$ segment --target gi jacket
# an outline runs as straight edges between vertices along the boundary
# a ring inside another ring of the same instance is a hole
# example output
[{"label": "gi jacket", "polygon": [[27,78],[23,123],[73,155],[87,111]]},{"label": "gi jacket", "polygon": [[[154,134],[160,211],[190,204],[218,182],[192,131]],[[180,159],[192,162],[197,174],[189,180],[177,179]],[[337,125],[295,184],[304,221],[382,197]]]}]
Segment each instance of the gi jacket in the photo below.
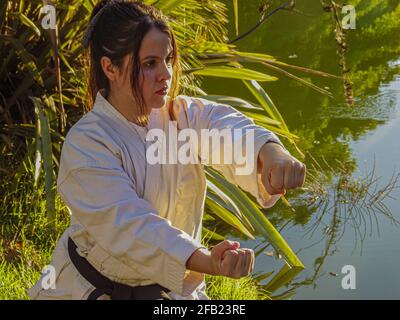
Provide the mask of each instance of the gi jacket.
[{"label": "gi jacket", "polygon": [[83,116],[69,131],[63,144],[57,183],[57,190],[70,211],[71,223],[58,242],[50,264],[55,272],[55,284],[49,285],[48,273],[44,274],[29,292],[32,299],[85,299],[94,288],[78,272],[69,259],[67,248],[67,240],[70,236],[78,247],[78,253],[85,258],[101,273],[112,280],[133,286],[157,283],[171,290],[173,299],[207,299],[205,292],[204,274],[187,270],[184,265],[192,253],[201,246],[202,220],[206,190],[206,181],[203,163],[150,164],[146,159],[146,151],[154,141],[146,141],[146,135],[150,129],[158,128],[168,133],[171,111],[179,129],[190,128],[200,134],[201,129],[254,129],[254,171],[247,175],[237,175],[235,171],[237,164],[211,165],[223,174],[226,179],[252,194],[264,208],[271,207],[278,199],[280,195],[270,196],[260,182],[260,176],[257,172],[257,156],[262,145],[269,141],[280,142],[276,135],[257,125],[250,119],[229,106],[202,99],[181,95],[175,98],[172,105],[152,110],[148,127],[142,127],[129,121],[107,101],[99,90],[92,110]]}]

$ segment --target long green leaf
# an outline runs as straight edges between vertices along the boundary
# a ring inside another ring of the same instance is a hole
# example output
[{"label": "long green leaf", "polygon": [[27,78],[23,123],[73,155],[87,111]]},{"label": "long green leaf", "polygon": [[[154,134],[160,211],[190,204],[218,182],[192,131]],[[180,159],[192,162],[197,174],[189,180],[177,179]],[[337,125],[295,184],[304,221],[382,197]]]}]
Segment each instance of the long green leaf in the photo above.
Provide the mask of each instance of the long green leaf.
[{"label": "long green leaf", "polygon": [[263,65],[273,70],[284,74],[288,77],[293,79],[311,88],[316,91],[328,96],[328,97],[333,98],[333,96],[331,92],[318,86],[314,84],[310,81],[305,80],[283,69],[266,62],[261,62]]},{"label": "long green leaf", "polygon": [[197,97],[217,102],[223,104],[227,104],[235,108],[240,107],[249,111],[257,111],[255,110],[263,111],[263,108],[260,106],[242,99],[235,97],[220,95],[203,95]]},{"label": "long green leaf", "polygon": [[91,13],[93,9],[93,5],[91,1],[89,0],[83,0],[82,3],[83,7],[87,10],[88,13]]},{"label": "long green leaf", "polygon": [[238,98],[219,95],[203,95],[198,97],[201,98],[217,102],[222,104],[226,104],[233,107],[247,116],[262,123],[267,125],[271,125],[280,126],[281,122],[266,116],[264,110],[261,106],[250,103],[242,99]]},{"label": "long green leaf", "polygon": [[206,204],[212,212],[224,221],[230,225],[237,229],[249,238],[253,240],[255,240],[254,236],[251,233],[241,222],[237,217],[226,209],[220,206],[214,202],[212,201],[208,201],[206,198]]},{"label": "long green leaf", "polygon": [[249,90],[255,97],[267,113],[274,119],[281,122],[282,124],[282,128],[286,130],[288,130],[288,129],[284,120],[280,113],[268,95],[262,87],[255,80],[249,81],[247,81],[243,80],[244,84],[246,85]]},{"label": "long green leaf", "polygon": [[36,190],[41,169],[42,156],[42,149],[41,130],[40,117],[38,116],[38,112],[35,112],[35,124],[36,128],[35,133],[36,134],[35,143],[36,150],[35,151],[35,166],[34,183],[34,187]]},{"label": "long green leaf", "polygon": [[276,61],[276,58],[270,55],[260,53],[246,52],[239,51],[235,51],[234,54],[246,59],[251,59],[251,61]]},{"label": "long green leaf", "polygon": [[[59,97],[58,109],[60,114],[60,132],[63,133],[65,129],[66,125],[66,115],[63,102],[62,95],[62,87],[61,70],[59,52],[59,43],[58,26],[57,24],[55,29],[48,28],[48,36],[49,34],[52,49],[54,64],[55,62],[56,87],[58,91]],[[51,4],[51,0],[42,0],[43,4],[46,5]]]},{"label": "long green leaf", "polygon": [[297,146],[295,141],[298,137],[292,134],[288,128],[282,116],[277,108],[269,96],[261,86],[255,80],[249,81],[243,80],[244,84],[246,85],[249,90],[255,97],[268,114],[274,119],[282,123],[278,128],[274,128],[266,124],[264,126],[265,128],[273,130],[275,133],[280,134],[288,138],[289,142],[291,143],[302,158],[306,157]]},{"label": "long green leaf", "polygon": [[230,78],[244,80],[270,81],[276,81],[277,78],[260,72],[244,68],[237,68],[225,66],[216,66],[214,67],[208,67],[198,70],[192,71],[193,74],[204,76],[220,77],[225,78]]},{"label": "long green leaf", "polygon": [[253,225],[254,228],[269,241],[274,248],[284,256],[287,263],[292,267],[304,268],[302,263],[294,253],[286,242],[279,233],[253,202],[238,188],[225,180],[214,170],[210,168],[206,168],[207,178],[208,179],[222,190],[237,204],[243,215],[246,215]]},{"label": "long green leaf", "polygon": [[203,229],[202,233],[205,234],[205,238],[209,238],[213,239],[217,241],[224,241],[225,239],[226,238],[219,234],[214,231],[212,231],[208,229],[203,226],[202,229]]},{"label": "long green leaf", "polygon": [[255,231],[248,219],[242,215],[239,209],[233,200],[230,198],[220,189],[209,180],[207,180],[207,188],[208,186],[207,195],[207,200],[213,201],[221,206],[230,212],[236,215],[239,220],[245,225],[246,229],[250,230],[251,233]]},{"label": "long green leaf", "polygon": [[[294,134],[289,131],[282,129],[278,127],[269,125],[264,123],[260,123],[260,125],[269,130],[272,131],[278,135],[282,136],[286,138],[292,143],[294,143],[294,140],[298,140],[299,138],[298,136]],[[255,122],[258,123],[258,121]]]},{"label": "long green leaf", "polygon": [[52,144],[51,140],[49,123],[46,115],[43,109],[42,103],[39,98],[35,97],[29,97],[32,101],[34,105],[35,109],[35,113],[38,119],[39,128],[38,131],[41,138],[42,155],[45,178],[46,203],[46,207],[49,220],[51,225],[54,226],[56,214],[55,209],[55,181],[53,173],[53,159]]},{"label": "long green leaf", "polygon": [[272,293],[289,282],[291,280],[300,272],[304,269],[304,267],[298,266],[289,267],[289,266],[285,264],[281,270],[273,277],[269,283],[262,287],[266,290]]},{"label": "long green leaf", "polygon": [[287,64],[276,60],[273,56],[259,53],[241,52],[230,50],[229,52],[221,53],[201,54],[199,57],[204,65],[238,62],[243,62],[258,63],[263,65],[268,68],[280,73],[301,83],[319,92],[332,98],[333,97],[331,92],[314,84],[310,81],[303,79],[283,69],[282,67],[291,68],[303,72],[315,75],[320,76],[338,79],[344,79],[342,77],[308,68]]},{"label": "long green leaf", "polygon": [[21,12],[12,12],[11,15],[19,19],[21,22],[22,23],[30,28],[36,35],[40,37],[41,35],[40,29],[36,26],[34,22]]},{"label": "long green leaf", "polygon": [[281,122],[278,121],[270,118],[262,114],[261,114],[254,112],[243,111],[243,112],[246,116],[250,117],[254,120],[265,125],[281,126]]},{"label": "long green leaf", "polygon": [[233,7],[234,17],[235,33],[237,37],[239,33],[239,28],[238,21],[239,17],[238,8],[238,0],[233,0]]},{"label": "long green leaf", "polygon": [[183,0],[160,0],[155,3],[155,6],[163,12],[163,14],[166,14],[171,11],[174,10],[185,1]]}]

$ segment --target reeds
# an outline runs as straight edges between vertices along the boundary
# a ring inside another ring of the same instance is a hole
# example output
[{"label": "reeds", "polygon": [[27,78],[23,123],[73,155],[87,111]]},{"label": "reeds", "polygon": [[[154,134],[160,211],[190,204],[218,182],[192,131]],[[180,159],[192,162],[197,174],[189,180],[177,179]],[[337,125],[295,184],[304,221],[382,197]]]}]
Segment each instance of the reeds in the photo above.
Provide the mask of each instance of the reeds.
[{"label": "reeds", "polygon": [[[385,204],[386,199],[392,198],[393,191],[399,188],[400,173],[394,172],[389,180],[381,186],[380,183],[381,178],[376,176],[375,161],[370,172],[366,176],[357,177],[353,177],[351,164],[338,162],[334,170],[323,157],[322,159],[324,170],[317,163],[315,159],[308,172],[308,181],[304,189],[306,192],[303,199],[304,203],[312,212],[316,212],[314,222],[308,225],[305,235],[312,237],[315,232],[327,216],[334,218],[333,224],[324,228],[325,235],[330,235],[335,233],[335,241],[339,241],[345,232],[347,227],[351,227],[354,233],[355,247],[359,244],[361,251],[364,239],[367,235],[371,236],[375,230],[379,236],[379,220],[383,218],[389,221],[391,224],[398,225],[400,222]],[[330,183],[330,177],[335,177],[333,183]]]}]

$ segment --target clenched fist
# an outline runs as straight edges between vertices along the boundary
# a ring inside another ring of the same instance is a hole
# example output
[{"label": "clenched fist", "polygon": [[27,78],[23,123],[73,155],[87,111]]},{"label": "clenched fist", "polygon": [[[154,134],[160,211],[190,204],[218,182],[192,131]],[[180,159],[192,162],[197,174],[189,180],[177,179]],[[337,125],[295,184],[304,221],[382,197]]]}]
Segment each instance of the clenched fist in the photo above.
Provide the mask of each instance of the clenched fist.
[{"label": "clenched fist", "polygon": [[237,279],[249,275],[253,271],[254,267],[254,250],[245,248],[243,249],[239,249],[240,243],[235,241],[234,242],[226,240],[221,242],[212,248],[211,253],[211,263],[216,275],[219,275]]},{"label": "clenched fist", "polygon": [[239,242],[226,240],[225,240],[215,245],[211,250],[211,252],[204,248],[200,248],[194,251],[187,261],[186,264],[187,269],[212,275],[219,276],[224,276],[237,279],[248,275],[253,271],[255,259],[254,252],[252,249],[239,249],[240,245]]},{"label": "clenched fist", "polygon": [[265,143],[260,151],[258,159],[258,172],[261,173],[261,180],[267,192],[271,195],[280,194],[284,195],[286,193],[286,189],[292,189],[303,186],[306,173],[306,169],[305,165],[285,151],[278,143]]}]

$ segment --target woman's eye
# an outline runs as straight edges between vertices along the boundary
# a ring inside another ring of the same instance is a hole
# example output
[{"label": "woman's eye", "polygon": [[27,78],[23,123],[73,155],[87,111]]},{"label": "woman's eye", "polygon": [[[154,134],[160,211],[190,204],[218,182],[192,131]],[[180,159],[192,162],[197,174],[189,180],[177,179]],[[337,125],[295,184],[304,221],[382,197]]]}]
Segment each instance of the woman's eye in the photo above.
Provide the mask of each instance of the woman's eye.
[{"label": "woman's eye", "polygon": [[155,62],[153,61],[149,61],[144,63],[145,67],[149,67],[150,68],[154,66]]},{"label": "woman's eye", "polygon": [[[149,60],[151,61],[144,62],[144,67],[149,68],[154,68],[156,65],[156,61],[154,60]],[[167,57],[166,60],[166,64],[168,65],[172,65],[173,57]]]}]

